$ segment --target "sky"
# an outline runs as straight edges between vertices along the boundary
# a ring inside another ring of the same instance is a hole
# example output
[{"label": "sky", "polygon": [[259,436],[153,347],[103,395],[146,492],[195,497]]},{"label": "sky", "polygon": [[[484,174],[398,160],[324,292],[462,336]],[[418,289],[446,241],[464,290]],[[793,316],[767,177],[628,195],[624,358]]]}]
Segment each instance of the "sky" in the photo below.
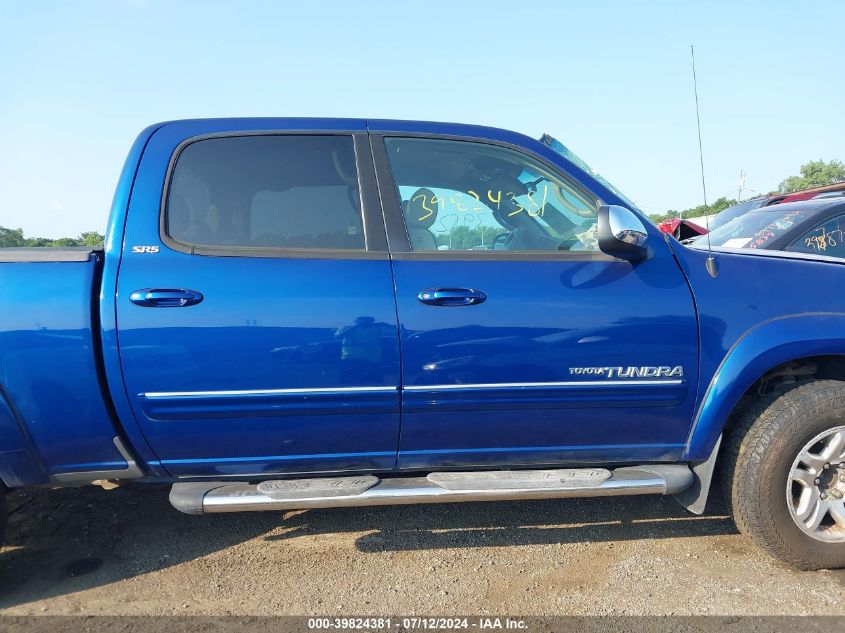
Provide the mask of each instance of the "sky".
[{"label": "sky", "polygon": [[537,137],[546,131],[562,141],[645,210],[653,214],[702,204],[702,197],[689,46],[695,44],[708,200],[736,196],[740,170],[747,172],[746,193],[767,192],[809,160],[845,159],[845,84],[843,80],[845,1],[753,1],[527,2],[315,0],[308,2],[97,0],[66,2],[0,0],[0,226],[24,229],[25,235],[56,238],[91,230],[104,231],[114,186],[132,140],[149,123],[180,118],[231,116],[311,116],[418,119],[482,124],[511,129]]}]

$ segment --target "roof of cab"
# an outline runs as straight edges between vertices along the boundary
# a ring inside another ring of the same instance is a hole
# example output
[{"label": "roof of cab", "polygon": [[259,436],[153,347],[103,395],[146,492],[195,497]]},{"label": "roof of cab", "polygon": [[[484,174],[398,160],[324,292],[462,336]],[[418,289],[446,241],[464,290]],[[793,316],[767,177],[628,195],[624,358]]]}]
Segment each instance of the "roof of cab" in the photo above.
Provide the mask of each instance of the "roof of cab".
[{"label": "roof of cab", "polygon": [[220,118],[175,120],[162,122],[149,127],[141,135],[164,133],[175,143],[200,136],[231,133],[289,131],[314,132],[368,132],[388,134],[411,135],[416,134],[491,140],[527,149],[553,163],[557,164],[604,202],[610,204],[627,204],[624,200],[580,166],[547,146],[539,140],[520,133],[498,128],[469,124],[406,120],[348,118],[282,118]]},{"label": "roof of cab", "polygon": [[343,118],[306,118],[290,117],[266,118],[235,117],[231,118],[187,119],[160,122],[153,127],[175,127],[184,129],[187,134],[240,131],[300,130],[307,131],[369,131],[379,133],[418,133],[487,138],[524,145],[525,141],[539,142],[529,136],[505,129],[471,124],[410,120]]}]

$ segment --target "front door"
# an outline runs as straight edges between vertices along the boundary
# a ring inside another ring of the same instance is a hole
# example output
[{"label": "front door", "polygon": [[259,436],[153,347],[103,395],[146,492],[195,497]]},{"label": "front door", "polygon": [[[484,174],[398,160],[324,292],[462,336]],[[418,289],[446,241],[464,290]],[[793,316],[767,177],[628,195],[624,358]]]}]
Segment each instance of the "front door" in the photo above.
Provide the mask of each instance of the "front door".
[{"label": "front door", "polygon": [[697,374],[697,325],[690,291],[665,242],[656,231],[651,237],[652,257],[634,265],[599,253],[596,238],[597,198],[540,157],[489,142],[387,135],[373,140],[386,217],[405,226],[403,232],[389,227],[401,338],[403,420],[399,456],[400,468],[423,468],[549,464],[677,459],[684,445],[692,415]]},{"label": "front door", "polygon": [[[188,134],[177,122],[155,133],[142,161],[130,207],[117,298],[119,348],[127,391],[142,432],[164,467],[175,476],[264,475],[272,473],[388,469],[395,465],[399,425],[398,335],[391,275],[366,133],[298,133],[236,132],[197,137],[187,144],[178,144]],[[149,192],[160,191],[163,181],[167,189],[163,204]],[[175,161],[166,175],[164,169],[171,154]]]}]

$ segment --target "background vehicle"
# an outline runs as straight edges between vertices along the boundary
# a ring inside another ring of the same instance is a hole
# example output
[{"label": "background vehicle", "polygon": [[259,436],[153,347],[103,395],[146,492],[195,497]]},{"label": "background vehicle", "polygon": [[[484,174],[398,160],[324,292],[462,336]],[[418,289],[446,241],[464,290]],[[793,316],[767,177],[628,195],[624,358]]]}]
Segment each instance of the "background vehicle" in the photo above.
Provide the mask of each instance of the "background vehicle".
[{"label": "background vehicle", "polygon": [[840,182],[834,184],[790,193],[771,196],[765,204],[776,204],[786,202],[791,202],[816,198],[816,197],[825,196],[841,192],[845,192],[845,182]]},{"label": "background vehicle", "polygon": [[790,253],[716,252],[714,266],[704,267],[708,254],[666,238],[589,170],[544,143],[511,132],[474,126],[397,121],[313,119],[217,119],[161,123],[142,132],[130,151],[115,196],[104,249],[0,249],[0,475],[5,486],[169,481],[173,506],[187,513],[410,503],[636,494],[674,494],[692,511],[703,512],[714,468],[723,468],[728,497],[739,527],[777,558],[807,569],[845,565],[845,298],[838,291],[844,270],[838,261]]},{"label": "background vehicle", "polygon": [[709,230],[713,231],[737,217],[765,205],[768,201],[768,197],[765,196],[743,201],[720,212],[710,219],[709,223]]},{"label": "background vehicle", "polygon": [[[710,219],[708,223],[711,232],[726,224],[735,218],[761,207],[788,202],[840,195],[845,191],[845,182],[786,194],[762,196],[740,202],[720,212]],[[680,240],[692,239],[696,237],[695,233],[704,235],[708,230],[702,226],[702,222],[694,222],[696,218],[692,220],[682,220],[683,225],[688,226],[692,224],[692,232],[688,231],[679,232],[676,225],[661,223],[661,230],[670,234]]]},{"label": "background vehicle", "polygon": [[678,218],[673,218],[660,222],[657,226],[663,232],[671,235],[680,241],[693,238],[707,233],[707,229],[695,222]]},{"label": "background vehicle", "polygon": [[[779,250],[845,258],[845,197],[838,194],[823,194],[819,197],[797,202],[790,202],[760,207],[733,219],[710,233],[710,245],[732,248]],[[703,245],[706,240],[698,238]]]}]

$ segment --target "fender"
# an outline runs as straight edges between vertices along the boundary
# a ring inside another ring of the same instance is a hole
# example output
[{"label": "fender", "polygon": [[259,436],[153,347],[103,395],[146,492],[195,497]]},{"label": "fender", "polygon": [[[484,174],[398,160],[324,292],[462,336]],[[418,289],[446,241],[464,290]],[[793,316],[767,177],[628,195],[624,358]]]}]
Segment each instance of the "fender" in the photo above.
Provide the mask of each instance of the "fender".
[{"label": "fender", "polygon": [[845,313],[808,312],[777,317],[759,323],[740,336],[725,356],[709,384],[690,431],[683,459],[695,462],[706,460],[711,453],[731,412],[751,385],[770,370],[784,363],[806,357],[832,355],[845,355]]}]

